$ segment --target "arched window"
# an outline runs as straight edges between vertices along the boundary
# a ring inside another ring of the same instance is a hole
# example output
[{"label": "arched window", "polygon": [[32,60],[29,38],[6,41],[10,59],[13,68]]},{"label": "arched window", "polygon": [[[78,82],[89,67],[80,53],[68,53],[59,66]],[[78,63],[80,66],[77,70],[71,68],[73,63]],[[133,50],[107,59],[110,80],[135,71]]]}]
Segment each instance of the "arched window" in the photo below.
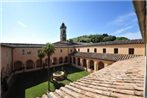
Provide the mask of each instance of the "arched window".
[{"label": "arched window", "polygon": [[89,48],[88,47],[87,52],[89,52]]},{"label": "arched window", "polygon": [[16,61],[14,64],[14,71],[18,71],[23,69],[24,67],[23,68],[23,63],[20,61]]},{"label": "arched window", "polygon": [[64,63],[68,63],[68,57],[66,56],[64,60]]},{"label": "arched window", "polygon": [[78,64],[80,67],[80,58],[78,58]]},{"label": "arched window", "polygon": [[76,64],[76,60],[74,56],[73,59],[73,64]]},{"label": "arched window", "polygon": [[102,69],[103,67],[104,69],[104,63],[103,62],[99,62],[98,65],[98,70]]},{"label": "arched window", "polygon": [[36,67],[41,67],[41,61],[38,59],[36,62]]},{"label": "arched window", "polygon": [[83,59],[83,67],[87,68],[85,67],[87,67],[86,59]]},{"label": "arched window", "polygon": [[90,60],[90,69],[93,70],[94,70],[94,61],[92,60]]},{"label": "arched window", "polygon": [[55,57],[54,56],[52,64],[55,65],[57,64],[57,58]]},{"label": "arched window", "polygon": [[94,47],[94,52],[97,53],[97,49],[95,48]]},{"label": "arched window", "polygon": [[61,56],[59,59],[59,64],[62,64],[63,62],[63,58]]},{"label": "arched window", "polygon": [[34,66],[34,62],[31,60],[27,60],[26,63],[26,68],[28,69],[32,69]]}]

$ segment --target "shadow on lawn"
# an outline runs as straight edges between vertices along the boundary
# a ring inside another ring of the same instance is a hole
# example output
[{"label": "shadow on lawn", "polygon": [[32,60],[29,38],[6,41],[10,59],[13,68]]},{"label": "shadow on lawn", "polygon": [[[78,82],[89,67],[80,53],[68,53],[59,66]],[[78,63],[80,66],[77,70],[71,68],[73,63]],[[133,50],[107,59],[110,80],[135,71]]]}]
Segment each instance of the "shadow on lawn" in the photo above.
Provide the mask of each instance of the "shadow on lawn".
[{"label": "shadow on lawn", "polygon": [[[48,74],[47,69],[44,69],[40,70],[31,72],[27,72],[16,75],[13,77],[15,81],[14,82],[9,91],[7,96],[5,97],[8,98],[25,98],[25,89],[32,87],[48,80]],[[72,66],[68,65],[69,66],[64,66],[63,70],[65,71],[67,75],[73,73],[83,71]],[[57,89],[64,85],[63,83],[55,82],[54,83],[55,88],[57,88]],[[51,67],[51,71],[53,72],[57,70],[61,70],[61,67],[56,67],[56,68],[54,71]],[[65,79],[69,81],[72,82],[70,79],[67,78]]]}]

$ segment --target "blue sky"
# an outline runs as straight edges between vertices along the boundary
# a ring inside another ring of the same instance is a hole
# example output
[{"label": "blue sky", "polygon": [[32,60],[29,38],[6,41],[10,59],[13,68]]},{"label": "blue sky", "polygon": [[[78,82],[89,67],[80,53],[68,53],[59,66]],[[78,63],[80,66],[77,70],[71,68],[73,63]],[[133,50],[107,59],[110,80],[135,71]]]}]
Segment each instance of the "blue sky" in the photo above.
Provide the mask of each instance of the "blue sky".
[{"label": "blue sky", "polygon": [[47,0],[39,1],[27,1],[17,2],[20,0],[12,0],[10,3],[9,0],[4,1],[1,4],[1,16],[2,21],[0,27],[1,25],[1,36],[0,41],[2,42],[21,43],[38,43],[55,42],[60,40],[60,26],[63,21],[67,27],[67,39],[72,38],[83,35],[98,34],[109,33],[107,34],[118,36],[122,36],[127,37],[131,39],[137,39],[141,38],[141,35],[139,29],[135,12],[131,1],[118,1],[120,2],[112,1],[77,1],[53,1],[45,1]]}]

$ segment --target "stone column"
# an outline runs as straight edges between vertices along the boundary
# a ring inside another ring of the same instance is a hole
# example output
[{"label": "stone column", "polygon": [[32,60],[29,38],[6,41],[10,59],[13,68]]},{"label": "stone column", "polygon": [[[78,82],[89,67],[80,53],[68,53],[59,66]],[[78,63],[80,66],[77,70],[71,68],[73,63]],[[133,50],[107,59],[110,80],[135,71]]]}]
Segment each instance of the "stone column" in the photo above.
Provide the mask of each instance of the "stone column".
[{"label": "stone column", "polygon": [[83,58],[80,58],[80,68],[83,69],[84,69],[83,64]]},{"label": "stone column", "polygon": [[78,65],[77,58],[76,56],[75,58],[75,65],[77,66]]},{"label": "stone column", "polygon": [[97,71],[98,67],[97,69],[97,61],[94,61],[94,71]]},{"label": "stone column", "polygon": [[106,63],[104,63],[104,68],[108,66],[108,64]]},{"label": "stone column", "polygon": [[89,62],[90,64],[90,60],[86,59],[86,64],[87,62],[86,66],[87,64],[87,71],[90,72],[90,67],[89,69],[90,65]]}]

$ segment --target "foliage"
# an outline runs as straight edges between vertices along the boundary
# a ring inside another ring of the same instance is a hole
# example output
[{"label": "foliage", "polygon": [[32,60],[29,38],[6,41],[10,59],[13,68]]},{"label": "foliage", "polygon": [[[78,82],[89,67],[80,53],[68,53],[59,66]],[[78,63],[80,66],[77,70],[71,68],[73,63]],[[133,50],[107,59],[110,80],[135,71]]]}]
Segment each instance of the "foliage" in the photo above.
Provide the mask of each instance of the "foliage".
[{"label": "foliage", "polygon": [[124,37],[117,37],[116,40],[128,40],[128,38]]},{"label": "foliage", "polygon": [[44,52],[47,54],[48,54],[52,55],[55,51],[55,46],[53,44],[49,43],[48,43],[44,46],[46,47],[43,47]]},{"label": "foliage", "polygon": [[38,52],[38,56],[40,59],[44,58],[45,54],[43,50],[41,49],[40,49],[36,52]]},{"label": "foliage", "polygon": [[106,34],[100,34],[102,35],[98,34],[93,34],[95,35],[85,35],[70,39],[67,41],[77,42],[90,43],[90,42],[94,43],[103,42],[109,41],[122,40],[130,40],[128,38],[124,37],[118,37]]}]

